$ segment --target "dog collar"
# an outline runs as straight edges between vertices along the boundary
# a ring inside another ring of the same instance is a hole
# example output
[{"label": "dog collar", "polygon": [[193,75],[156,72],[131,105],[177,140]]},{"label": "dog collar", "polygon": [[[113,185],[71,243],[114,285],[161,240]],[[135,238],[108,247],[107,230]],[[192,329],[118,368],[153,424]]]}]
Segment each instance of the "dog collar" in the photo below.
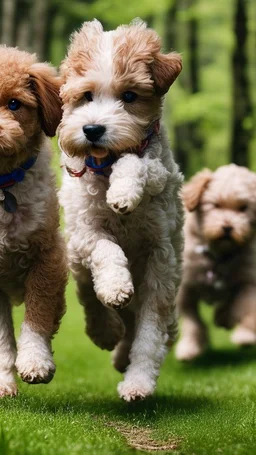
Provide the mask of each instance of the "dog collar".
[{"label": "dog collar", "polygon": [[26,172],[36,163],[37,157],[33,157],[28,160],[21,166],[14,170],[10,173],[0,175],[0,199],[3,203],[4,210],[10,213],[16,212],[17,208],[17,201],[14,195],[7,190],[7,188],[12,188],[15,184],[23,181],[25,177]]},{"label": "dog collar", "polygon": [[[114,155],[109,155],[106,160],[99,165],[97,165],[93,156],[89,156],[85,161],[85,166],[81,171],[77,171],[72,169],[66,165],[66,169],[71,177],[81,177],[85,174],[87,170],[95,174],[96,175],[100,175],[105,177],[109,177],[112,171],[112,165],[116,162],[118,158]],[[147,148],[153,135],[159,133],[160,127],[160,123],[159,119],[152,123],[147,132],[147,136],[141,143],[138,147],[133,148],[126,150],[123,152],[134,153],[138,155],[141,159],[144,156],[146,148]]]}]

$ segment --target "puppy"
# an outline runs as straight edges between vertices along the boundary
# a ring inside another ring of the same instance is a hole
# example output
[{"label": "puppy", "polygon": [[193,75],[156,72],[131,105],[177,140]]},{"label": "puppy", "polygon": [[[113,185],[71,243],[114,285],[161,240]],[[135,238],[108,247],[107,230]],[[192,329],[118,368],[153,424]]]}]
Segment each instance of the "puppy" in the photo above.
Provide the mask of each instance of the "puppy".
[{"label": "puppy", "polygon": [[[28,383],[49,382],[53,377],[55,370],[51,349],[51,338],[58,328],[60,320],[65,310],[64,293],[67,273],[63,242],[58,231],[59,224],[58,207],[53,176],[50,167],[50,144],[46,136],[54,136],[56,128],[61,118],[61,103],[58,95],[60,83],[53,68],[44,63],[37,63],[36,56],[11,48],[0,46],[0,53],[0,396],[15,395],[17,391],[14,374],[16,359],[16,369],[21,378]],[[11,303],[21,303],[25,301],[25,318],[18,343],[17,359],[11,311]]]},{"label": "puppy", "polygon": [[178,295],[178,304],[183,320],[182,336],[177,346],[176,355],[179,360],[189,360],[201,355],[208,345],[207,329],[199,314],[199,304],[200,300],[215,304],[215,323],[229,329],[236,327],[231,340],[238,345],[256,344],[256,189],[256,174],[243,167],[231,164],[219,168],[213,173],[206,169],[194,176],[184,189],[184,202],[189,212],[186,217],[185,232],[184,275]]},{"label": "puppy", "polygon": [[61,148],[69,157],[64,157],[66,169],[60,198],[65,210],[67,234],[69,238],[68,251],[71,269],[77,282],[79,299],[86,311],[87,333],[100,348],[111,350],[115,348],[113,362],[118,371],[125,372],[124,381],[118,385],[119,396],[127,401],[143,398],[153,393],[161,364],[169,346],[176,337],[175,296],[180,279],[180,266],[183,243],[182,236],[183,209],[179,195],[182,179],[170,152],[165,132],[159,122],[162,111],[163,98],[181,70],[181,58],[176,52],[164,55],[160,52],[160,40],[156,33],[141,22],[119,27],[114,31],[105,33],[97,20],[84,24],[79,32],[73,35],[68,54],[61,67],[61,74],[65,82],[60,91],[64,105],[63,118],[59,128],[59,143]]}]

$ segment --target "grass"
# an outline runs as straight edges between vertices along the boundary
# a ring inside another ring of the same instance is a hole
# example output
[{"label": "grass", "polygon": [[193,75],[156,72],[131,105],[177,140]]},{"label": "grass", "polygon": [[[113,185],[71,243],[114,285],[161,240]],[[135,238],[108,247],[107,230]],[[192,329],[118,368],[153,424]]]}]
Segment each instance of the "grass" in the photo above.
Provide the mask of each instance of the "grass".
[{"label": "grass", "polygon": [[[74,285],[71,281],[67,290],[68,309],[59,333],[54,341],[55,359],[57,363],[57,374],[50,385],[29,385],[19,382],[20,395],[15,399],[3,398],[0,404],[0,455],[94,455],[134,454],[139,452],[130,446],[152,449],[161,448],[166,449],[161,453],[174,453],[178,455],[209,455],[214,454],[237,455],[248,455],[256,453],[256,349],[240,350],[232,347],[228,340],[228,334],[223,330],[212,327],[211,334],[213,348],[204,358],[189,365],[180,364],[174,358],[173,353],[169,355],[162,370],[155,396],[147,401],[135,403],[131,405],[124,403],[117,397],[116,386],[121,377],[110,365],[110,355],[94,346],[84,334],[83,312],[76,300]],[[15,326],[19,328],[23,314],[23,309],[18,307],[15,311]],[[211,312],[207,307],[204,312],[205,319],[211,319]]]}]

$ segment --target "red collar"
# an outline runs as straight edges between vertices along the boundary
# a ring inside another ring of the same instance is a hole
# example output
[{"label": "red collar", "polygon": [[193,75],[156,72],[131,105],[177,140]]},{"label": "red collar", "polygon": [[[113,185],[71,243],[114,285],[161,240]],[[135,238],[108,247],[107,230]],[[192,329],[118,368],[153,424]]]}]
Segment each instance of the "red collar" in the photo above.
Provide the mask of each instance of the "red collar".
[{"label": "red collar", "polygon": [[[95,162],[92,156],[88,157],[85,161],[85,165],[81,171],[77,171],[71,168],[66,165],[66,169],[71,177],[76,177],[80,178],[85,174],[87,170],[97,175],[101,175],[105,177],[109,177],[111,173],[113,163],[119,159],[115,156],[111,155],[107,157],[106,161],[99,165],[95,164]],[[147,148],[150,142],[152,137],[159,134],[160,128],[160,119],[154,121],[147,131],[147,137],[143,140],[139,146],[127,150],[128,153],[132,153],[137,155],[141,158],[144,156],[146,148]]]}]

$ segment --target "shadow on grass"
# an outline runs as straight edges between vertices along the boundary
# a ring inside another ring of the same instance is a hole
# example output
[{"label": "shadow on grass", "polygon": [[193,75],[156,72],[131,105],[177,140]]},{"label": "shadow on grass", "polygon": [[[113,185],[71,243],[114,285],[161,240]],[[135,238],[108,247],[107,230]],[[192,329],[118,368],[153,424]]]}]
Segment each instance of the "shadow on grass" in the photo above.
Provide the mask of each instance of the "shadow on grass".
[{"label": "shadow on grass", "polygon": [[256,362],[256,346],[251,347],[246,347],[223,349],[213,349],[209,350],[203,355],[199,358],[187,363],[183,363],[184,368],[188,368],[189,369],[193,368],[206,369],[219,367],[244,365],[248,365],[249,363]]},{"label": "shadow on grass", "polygon": [[[164,416],[173,415],[188,415],[202,412],[206,407],[214,412],[215,405],[214,402],[205,397],[187,395],[163,396],[156,396],[140,402],[126,403],[116,398],[108,397],[100,398],[96,395],[82,395],[73,393],[71,397],[67,398],[68,394],[46,398],[26,396],[17,399],[15,407],[18,407],[20,412],[24,411],[37,414],[51,415],[66,414],[73,416],[89,415],[92,419],[97,419],[105,421],[110,420],[118,420],[118,422],[138,422],[144,425],[159,422]],[[10,409],[14,403],[9,401]]]}]

